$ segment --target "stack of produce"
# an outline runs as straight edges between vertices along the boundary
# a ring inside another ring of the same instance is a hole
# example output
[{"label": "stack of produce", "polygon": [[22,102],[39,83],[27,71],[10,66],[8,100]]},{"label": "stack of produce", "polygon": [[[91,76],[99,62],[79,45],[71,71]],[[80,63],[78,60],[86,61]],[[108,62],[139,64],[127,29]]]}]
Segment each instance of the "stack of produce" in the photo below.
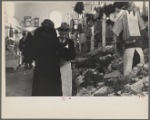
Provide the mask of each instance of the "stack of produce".
[{"label": "stack of produce", "polygon": [[126,76],[123,76],[120,72],[119,70],[114,70],[111,72],[106,74],[100,73],[95,69],[89,69],[83,72],[83,74],[79,76],[78,77],[76,80],[76,85],[78,89],[77,92],[77,96],[120,96],[139,95],[143,95],[148,94],[149,81],[148,70],[148,63],[143,65],[140,64],[133,68],[133,69],[130,75]]},{"label": "stack of produce", "polygon": [[149,61],[149,48],[146,48],[143,50],[144,54],[144,59],[146,63]]},{"label": "stack of produce", "polygon": [[[96,50],[88,54],[88,55],[87,59],[82,62],[77,63],[77,65],[80,71],[80,75],[76,78],[75,83],[77,87],[77,96],[127,96],[144,95],[148,94],[149,80],[149,73],[148,71],[149,67],[149,63],[143,64],[139,64],[135,67],[133,67],[133,69],[129,75],[128,76],[124,76],[122,75],[123,65],[123,61],[122,57],[118,56],[113,52],[115,51],[106,51],[104,52],[100,50],[100,48]],[[82,69],[83,67],[84,65],[84,69]]]}]

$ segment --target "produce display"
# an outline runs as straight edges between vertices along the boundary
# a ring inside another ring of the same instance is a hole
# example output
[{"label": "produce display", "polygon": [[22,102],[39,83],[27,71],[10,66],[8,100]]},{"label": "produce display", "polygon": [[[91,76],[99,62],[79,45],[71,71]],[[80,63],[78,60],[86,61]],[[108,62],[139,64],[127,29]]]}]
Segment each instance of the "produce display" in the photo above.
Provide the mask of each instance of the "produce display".
[{"label": "produce display", "polygon": [[132,71],[131,72],[128,76],[123,76],[123,58],[117,55],[116,54],[113,46],[106,46],[107,49],[104,53],[101,48],[99,48],[87,54],[86,58],[81,58],[76,60],[76,71],[78,71],[78,76],[76,73],[76,76],[74,80],[75,81],[76,91],[76,96],[137,96],[137,95],[141,96],[148,95],[149,81],[149,75],[148,50],[144,49],[145,58],[147,58],[145,62],[145,64],[137,64],[137,66],[133,67]]}]

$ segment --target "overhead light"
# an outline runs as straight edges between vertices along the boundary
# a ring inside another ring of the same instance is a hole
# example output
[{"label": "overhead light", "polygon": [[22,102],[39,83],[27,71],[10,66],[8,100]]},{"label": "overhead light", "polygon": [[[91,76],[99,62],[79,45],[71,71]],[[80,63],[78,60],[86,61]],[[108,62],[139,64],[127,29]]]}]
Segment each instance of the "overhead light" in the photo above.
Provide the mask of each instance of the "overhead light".
[{"label": "overhead light", "polygon": [[50,16],[50,20],[52,20],[54,22],[55,26],[55,28],[57,28],[61,26],[62,18],[62,16],[60,12],[58,11],[53,11],[51,12],[49,18]]}]

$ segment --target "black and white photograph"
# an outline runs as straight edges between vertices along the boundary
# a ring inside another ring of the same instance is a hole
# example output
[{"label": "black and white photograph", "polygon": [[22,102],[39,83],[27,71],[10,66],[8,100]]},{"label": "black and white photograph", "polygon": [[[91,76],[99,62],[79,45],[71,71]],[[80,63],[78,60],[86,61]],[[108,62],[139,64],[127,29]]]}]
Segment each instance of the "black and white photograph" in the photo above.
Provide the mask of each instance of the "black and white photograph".
[{"label": "black and white photograph", "polygon": [[[19,104],[23,98],[29,102],[23,102],[28,106],[30,104],[42,109],[44,108],[41,101],[39,105],[38,102],[42,99],[46,100],[59,99],[58,101],[64,101],[62,106],[65,107],[71,101],[79,106],[79,110],[82,106],[88,105],[87,101],[94,100],[99,102],[97,103],[91,101],[89,104],[93,104],[94,106],[90,108],[86,111],[87,106],[80,113],[88,114],[87,117],[79,116],[76,113],[76,118],[93,118],[94,112],[89,113],[89,110],[94,108],[101,101],[104,98],[108,100],[102,102],[105,111],[110,108],[113,112],[113,107],[124,98],[132,102],[130,103],[125,103],[123,108],[115,107],[119,111],[128,108],[126,104],[130,105],[135,102],[133,113],[131,117],[136,116],[135,118],[148,118],[149,77],[149,1],[139,1],[2,1],[2,85],[2,107],[8,99],[17,99],[16,106],[11,108],[13,101],[6,105],[4,105],[4,112],[1,114],[6,118],[10,118],[18,115],[18,118],[22,118],[20,111],[14,114],[12,113],[14,108],[20,109]],[[120,98],[122,99],[114,103],[111,108],[105,102]],[[94,118],[111,118],[109,110],[109,117],[99,116],[96,111]],[[63,114],[66,112],[61,110],[60,115],[61,117],[61,111],[65,118],[71,118]],[[80,105],[77,103],[78,99],[83,101]],[[44,113],[44,118],[48,118],[48,114]],[[130,116],[122,115],[123,118],[129,118]],[[112,118],[120,118],[119,116],[115,117],[112,114]],[[37,117],[35,116],[32,113],[31,118]],[[31,104],[29,99],[32,99],[33,104]],[[8,117],[6,117],[6,111],[8,111]],[[25,112],[22,117],[25,119]],[[59,102],[54,104],[59,106]],[[54,114],[57,118],[59,114]],[[54,103],[50,102],[49,106]],[[72,111],[70,116],[73,116]],[[129,100],[132,98],[136,100]],[[33,99],[37,101],[34,103]],[[34,104],[37,103],[39,107]]]}]

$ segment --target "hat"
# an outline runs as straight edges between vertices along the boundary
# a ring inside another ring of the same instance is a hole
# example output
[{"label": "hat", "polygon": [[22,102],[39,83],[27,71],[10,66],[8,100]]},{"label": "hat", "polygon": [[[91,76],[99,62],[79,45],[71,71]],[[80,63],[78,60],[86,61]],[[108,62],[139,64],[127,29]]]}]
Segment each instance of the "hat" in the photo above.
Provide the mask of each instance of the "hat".
[{"label": "hat", "polygon": [[63,22],[59,28],[56,29],[60,32],[69,32],[70,30],[69,25],[65,22]]},{"label": "hat", "polygon": [[54,27],[54,23],[49,19],[45,19],[41,24],[43,26],[45,26]]}]

